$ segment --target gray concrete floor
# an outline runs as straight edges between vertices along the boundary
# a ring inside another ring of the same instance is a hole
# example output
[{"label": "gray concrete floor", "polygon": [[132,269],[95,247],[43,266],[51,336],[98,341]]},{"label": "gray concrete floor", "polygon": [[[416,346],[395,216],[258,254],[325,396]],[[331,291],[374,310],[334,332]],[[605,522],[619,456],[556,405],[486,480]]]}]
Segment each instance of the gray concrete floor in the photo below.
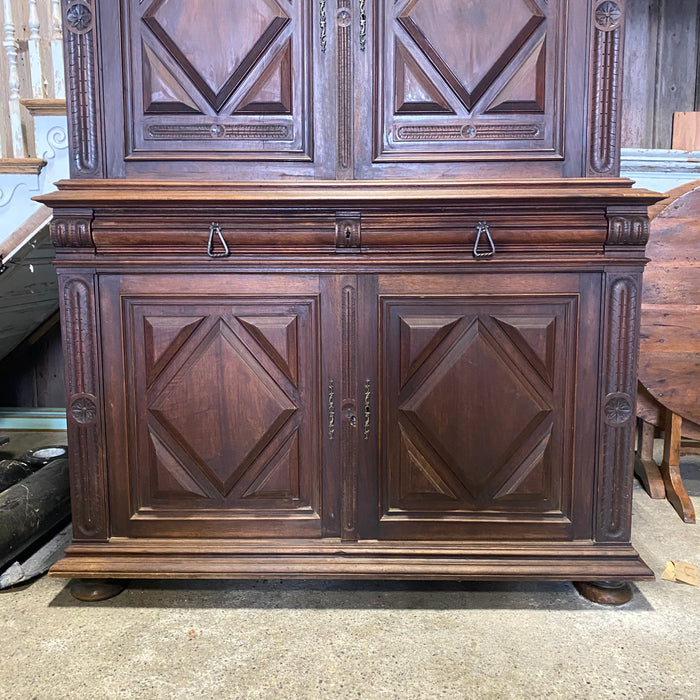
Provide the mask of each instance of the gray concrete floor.
[{"label": "gray concrete floor", "polygon": [[[260,581],[134,581],[119,597],[97,604],[78,603],[69,594],[66,581],[42,577],[29,586],[0,594],[0,698],[48,700],[134,698],[392,699],[645,698],[700,699],[700,589],[659,579],[667,560],[680,559],[700,565],[700,525],[684,525],[666,501],[652,501],[637,485],[634,496],[633,540],[639,552],[656,573],[656,582],[636,584],[634,601],[620,608],[603,608],[580,598],[569,583],[487,583]],[[700,460],[684,461],[685,482],[700,514]]]}]

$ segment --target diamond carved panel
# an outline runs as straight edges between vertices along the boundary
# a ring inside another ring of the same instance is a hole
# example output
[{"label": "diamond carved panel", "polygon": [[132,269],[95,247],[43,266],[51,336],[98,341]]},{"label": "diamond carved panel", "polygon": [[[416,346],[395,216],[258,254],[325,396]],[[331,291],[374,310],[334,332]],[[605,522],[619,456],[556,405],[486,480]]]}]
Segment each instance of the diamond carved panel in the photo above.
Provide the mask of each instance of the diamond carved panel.
[{"label": "diamond carved panel", "polygon": [[221,494],[226,496],[244,473],[295,412],[296,406],[222,319],[212,330],[194,353],[149,405],[150,411],[162,427],[188,454],[197,468],[201,470]]},{"label": "diamond carved panel", "polygon": [[467,0],[461,3],[450,0],[411,0],[398,15],[398,21],[470,111],[545,19],[538,7],[532,0]]},{"label": "diamond carved panel", "polygon": [[[486,501],[492,497],[492,491],[518,471],[532,448],[529,441],[549,429],[551,409],[517,366],[505,359],[488,332],[479,321],[475,321],[460,337],[440,363],[420,383],[407,399],[399,405],[400,413],[414,426],[408,430],[430,449],[435,450],[450,473],[445,474],[445,480],[456,479],[475,501]],[[492,426],[499,426],[498,430],[488,429]]]},{"label": "diamond carved panel", "polygon": [[212,0],[184,3],[178,0],[155,0],[143,17],[143,21],[180,66],[182,70],[216,111],[220,111],[241,83],[265,54],[290,20],[289,15],[273,0]]}]

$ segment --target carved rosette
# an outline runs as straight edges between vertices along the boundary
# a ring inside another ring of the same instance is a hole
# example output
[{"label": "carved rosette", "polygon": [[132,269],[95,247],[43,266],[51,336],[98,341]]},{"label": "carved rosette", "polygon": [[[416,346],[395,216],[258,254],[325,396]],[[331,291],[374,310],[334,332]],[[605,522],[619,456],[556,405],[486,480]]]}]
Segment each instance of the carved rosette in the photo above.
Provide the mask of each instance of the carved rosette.
[{"label": "carved rosette", "polygon": [[97,405],[97,401],[95,396],[88,394],[79,394],[72,397],[70,407],[70,412],[73,419],[78,423],[82,425],[93,425],[96,421],[98,412]]},{"label": "carved rosette", "polygon": [[592,19],[593,29],[592,34],[590,119],[589,150],[589,174],[615,175],[619,167],[619,121],[618,117],[621,94],[622,49],[624,21],[624,0],[599,0],[594,4]]},{"label": "carved rosette", "polygon": [[103,176],[100,152],[100,137],[98,131],[97,83],[98,75],[96,60],[97,49],[93,0],[63,0],[64,52],[69,90],[68,101],[68,119],[71,149],[71,176]]},{"label": "carved rosette", "polygon": [[70,2],[66,11],[66,24],[69,31],[76,33],[85,33],[91,30],[93,26],[93,16],[91,8],[88,0]]},{"label": "carved rosette", "polygon": [[641,275],[631,274],[619,275],[609,274],[606,286],[606,312],[603,368],[604,378],[601,407],[601,446],[598,482],[598,506],[596,539],[600,541],[627,541],[630,535],[632,462],[635,436],[635,419],[637,356]]},{"label": "carved rosette", "polygon": [[104,437],[102,431],[99,390],[99,367],[96,310],[92,274],[65,270],[60,270],[62,327],[64,351],[66,365],[67,419],[74,534],[76,539],[104,540],[108,537],[106,470],[103,451]]},{"label": "carved rosette", "polygon": [[50,226],[51,239],[54,245],[58,248],[94,248],[92,236],[92,224],[93,214],[92,210],[57,210]]}]

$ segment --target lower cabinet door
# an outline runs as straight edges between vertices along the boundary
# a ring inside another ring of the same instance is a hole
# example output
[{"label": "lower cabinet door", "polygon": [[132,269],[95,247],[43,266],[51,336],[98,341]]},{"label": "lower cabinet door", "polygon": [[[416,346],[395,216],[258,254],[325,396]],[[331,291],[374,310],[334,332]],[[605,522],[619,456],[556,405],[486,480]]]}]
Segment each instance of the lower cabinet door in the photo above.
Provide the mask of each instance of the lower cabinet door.
[{"label": "lower cabinet door", "polygon": [[128,275],[102,278],[102,333],[107,402],[108,462],[112,534],[119,536],[166,537],[319,537],[321,533],[320,449],[316,398],[320,347],[318,321],[318,282],[316,278],[278,279],[269,276],[201,275]]},{"label": "lower cabinet door", "polygon": [[595,451],[598,279],[586,280],[578,275],[497,275],[383,276],[378,281],[379,382],[381,399],[380,437],[373,446],[378,459],[368,459],[364,484],[363,536],[381,539],[470,539],[569,538],[590,536]]}]

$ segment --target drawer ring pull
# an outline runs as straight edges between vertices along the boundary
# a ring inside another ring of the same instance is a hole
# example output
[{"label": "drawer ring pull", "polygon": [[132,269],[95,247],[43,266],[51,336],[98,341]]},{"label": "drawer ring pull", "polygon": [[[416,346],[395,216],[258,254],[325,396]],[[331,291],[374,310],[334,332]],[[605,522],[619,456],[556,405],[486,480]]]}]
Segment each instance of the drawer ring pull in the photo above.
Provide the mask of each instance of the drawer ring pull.
[{"label": "drawer ring pull", "polygon": [[[211,258],[220,258],[229,256],[230,252],[229,248],[221,232],[220,224],[216,222],[212,222],[210,226],[210,233],[208,242],[207,253]],[[223,252],[215,252],[215,233],[217,236],[219,241],[223,247]]]},{"label": "drawer ring pull", "polygon": [[[491,257],[495,252],[495,246],[489,231],[489,227],[486,221],[479,221],[476,226],[477,235],[473,250],[473,255],[478,258]],[[479,250],[480,243],[482,234],[485,234],[489,246],[489,250],[481,252]]]}]

